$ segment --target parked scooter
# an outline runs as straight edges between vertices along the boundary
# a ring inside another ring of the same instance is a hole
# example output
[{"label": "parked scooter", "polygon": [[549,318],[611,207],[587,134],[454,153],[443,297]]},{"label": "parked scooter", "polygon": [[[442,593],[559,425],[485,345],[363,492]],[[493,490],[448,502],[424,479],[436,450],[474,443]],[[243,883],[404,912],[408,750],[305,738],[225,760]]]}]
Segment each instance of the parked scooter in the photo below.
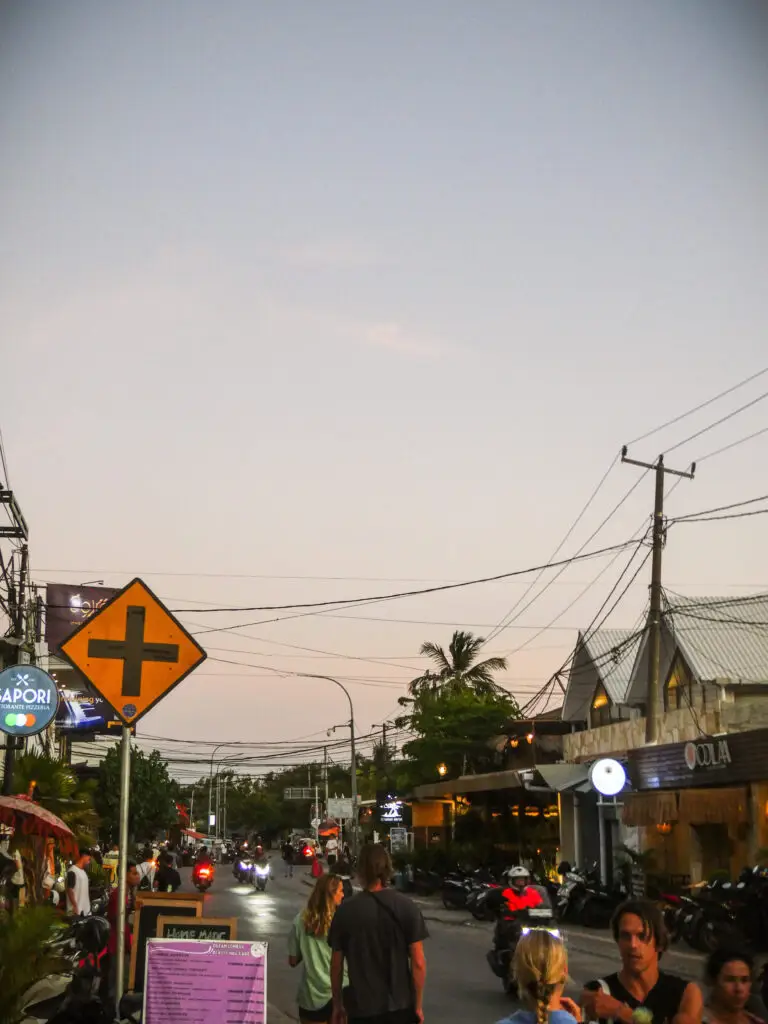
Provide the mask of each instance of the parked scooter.
[{"label": "parked scooter", "polygon": [[113,1008],[109,1005],[108,994],[107,947],[110,929],[106,918],[93,916],[73,921],[65,933],[52,940],[48,948],[52,957],[58,958],[64,969],[62,973],[49,975],[30,988],[25,1001],[23,1024],[98,1024],[111,1019]]}]

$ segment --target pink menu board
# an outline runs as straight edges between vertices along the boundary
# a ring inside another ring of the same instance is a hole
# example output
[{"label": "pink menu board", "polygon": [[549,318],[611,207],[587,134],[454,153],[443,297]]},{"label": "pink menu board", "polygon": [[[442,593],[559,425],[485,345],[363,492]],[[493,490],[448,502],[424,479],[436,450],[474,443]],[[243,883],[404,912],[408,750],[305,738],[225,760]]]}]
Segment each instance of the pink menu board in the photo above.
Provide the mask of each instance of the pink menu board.
[{"label": "pink menu board", "polygon": [[266,1024],[266,969],[267,943],[227,941],[149,939],[146,948],[146,975],[143,1020],[144,1024]]}]

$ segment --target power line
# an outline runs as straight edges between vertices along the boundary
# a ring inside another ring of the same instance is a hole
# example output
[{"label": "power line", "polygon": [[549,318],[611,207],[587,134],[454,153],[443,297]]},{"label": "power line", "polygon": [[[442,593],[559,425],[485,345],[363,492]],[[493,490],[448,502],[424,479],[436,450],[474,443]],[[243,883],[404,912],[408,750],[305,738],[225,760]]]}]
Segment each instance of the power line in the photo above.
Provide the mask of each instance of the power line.
[{"label": "power line", "polygon": [[[550,563],[558,555],[599,493],[618,460],[618,454],[611,462],[595,488],[559,543],[553,551],[549,558]],[[506,620],[514,621],[511,617],[530,592],[537,584],[546,569],[542,568],[530,583],[509,611],[494,628],[486,639],[486,643],[490,642],[505,626]],[[526,605],[520,614],[530,606]]]},{"label": "power line", "polygon": [[665,449],[665,454],[668,454],[733,418],[740,413],[762,401],[768,398],[768,391],[741,406],[735,410],[692,434],[671,447]]},{"label": "power line", "polygon": [[684,519],[671,520],[670,523],[678,523],[689,524],[725,520],[741,519],[742,518],[768,514],[768,509],[761,509],[743,512],[719,515],[694,517],[687,517]]},{"label": "power line", "polygon": [[696,460],[697,465],[707,460],[719,455],[768,432],[768,427],[765,427],[738,440],[713,451],[701,457]]},{"label": "power line", "polygon": [[670,523],[679,522],[698,517],[723,512],[768,500],[768,495],[764,495],[737,502],[708,509],[675,517],[669,520]]},{"label": "power line", "polygon": [[745,386],[749,383],[768,373],[768,366],[751,375],[729,388],[700,404],[680,414],[629,442],[628,447],[652,436],[692,415]]},{"label": "power line", "polygon": [[[527,569],[514,571],[490,577],[437,587],[394,594],[379,595],[375,597],[355,599],[339,606],[337,602],[332,601],[298,604],[268,608],[234,608],[210,609],[210,611],[239,612],[254,610],[279,610],[283,608],[309,608],[313,610],[271,619],[192,631],[194,635],[200,635],[210,632],[221,632],[314,615],[328,614],[351,608],[367,607],[374,604],[406,597],[418,596],[451,590],[483,583],[494,582],[538,571],[541,566],[534,566]],[[603,556],[631,545],[632,540],[572,557],[561,562],[552,563],[545,567],[554,568],[561,565]],[[179,614],[184,614],[189,609],[170,609]],[[326,611],[324,606],[330,606]]]}]

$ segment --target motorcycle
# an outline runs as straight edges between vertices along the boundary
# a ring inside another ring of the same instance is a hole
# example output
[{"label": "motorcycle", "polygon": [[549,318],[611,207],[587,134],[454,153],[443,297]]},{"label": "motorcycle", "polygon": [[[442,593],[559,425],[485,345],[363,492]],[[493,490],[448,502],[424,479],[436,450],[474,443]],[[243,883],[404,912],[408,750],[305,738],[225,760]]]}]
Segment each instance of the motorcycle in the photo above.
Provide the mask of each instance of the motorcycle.
[{"label": "motorcycle", "polygon": [[200,892],[205,892],[212,885],[214,878],[214,864],[207,862],[203,862],[196,865],[193,871],[193,883]]},{"label": "motorcycle", "polygon": [[254,887],[256,891],[264,892],[271,873],[271,869],[269,864],[262,864],[256,863],[253,867],[253,875]]},{"label": "motorcycle", "polygon": [[233,875],[240,884],[245,884],[250,880],[253,867],[253,862],[249,856],[243,856],[235,859],[233,870]]},{"label": "motorcycle", "polygon": [[502,888],[497,882],[489,882],[476,885],[470,893],[467,899],[466,907],[476,920],[485,921],[494,920],[496,913],[494,906],[496,895]]},{"label": "motorcycle", "polygon": [[443,880],[441,893],[443,905],[446,909],[462,909],[466,907],[468,897],[474,885],[471,878],[459,872],[453,872],[446,875]]},{"label": "motorcycle", "polygon": [[[486,958],[493,973],[502,980],[504,990],[507,994],[516,998],[518,994],[518,985],[512,974],[511,967],[515,950],[520,938],[533,928],[544,928],[559,939],[561,934],[555,923],[554,911],[546,888],[537,885],[530,887],[537,890],[543,899],[539,906],[513,912],[509,911],[501,900],[496,926],[494,930],[493,947],[487,954]],[[497,889],[498,895],[492,902],[500,901],[501,891]]]},{"label": "motorcycle", "polygon": [[93,916],[74,920],[63,934],[51,940],[47,945],[48,954],[64,968],[62,973],[50,975],[34,984],[26,994],[23,1010],[23,1024],[98,1024],[111,1019],[113,1008],[110,1004],[108,990],[107,949],[110,927],[106,919]]}]

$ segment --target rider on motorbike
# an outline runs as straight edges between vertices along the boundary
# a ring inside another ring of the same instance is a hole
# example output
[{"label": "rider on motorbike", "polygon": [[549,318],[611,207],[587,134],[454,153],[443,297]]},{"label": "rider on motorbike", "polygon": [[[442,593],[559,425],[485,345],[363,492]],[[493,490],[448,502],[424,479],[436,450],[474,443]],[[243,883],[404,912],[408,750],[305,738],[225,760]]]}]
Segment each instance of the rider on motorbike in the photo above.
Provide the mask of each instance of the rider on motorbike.
[{"label": "rider on motorbike", "polygon": [[505,915],[513,916],[522,911],[538,907],[543,901],[541,893],[537,888],[530,885],[530,874],[527,868],[520,864],[509,869],[506,873],[507,887],[503,889],[502,893]]}]

